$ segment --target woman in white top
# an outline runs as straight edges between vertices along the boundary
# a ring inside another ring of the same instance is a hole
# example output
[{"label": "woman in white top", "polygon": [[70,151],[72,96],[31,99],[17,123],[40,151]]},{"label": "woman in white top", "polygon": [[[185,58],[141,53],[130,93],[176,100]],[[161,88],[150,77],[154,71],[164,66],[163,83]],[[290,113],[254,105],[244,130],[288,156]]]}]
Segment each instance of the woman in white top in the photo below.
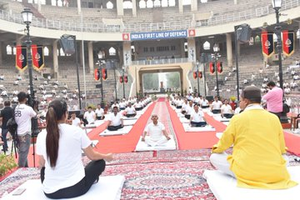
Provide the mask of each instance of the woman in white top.
[{"label": "woman in white top", "polygon": [[[43,190],[46,196],[53,199],[66,198],[71,198],[83,195],[88,191],[95,181],[99,180],[99,175],[105,170],[105,160],[110,162],[113,158],[111,153],[107,154],[102,154],[94,151],[91,146],[91,142],[83,130],[79,128],[66,123],[68,116],[67,106],[66,102],[59,100],[55,100],[50,103],[46,117],[47,125],[46,129],[39,134],[37,140],[37,150],[36,152],[39,157],[39,165],[41,168],[41,179],[43,186]],[[82,161],[82,149],[89,159],[93,160],[84,168]]]}]

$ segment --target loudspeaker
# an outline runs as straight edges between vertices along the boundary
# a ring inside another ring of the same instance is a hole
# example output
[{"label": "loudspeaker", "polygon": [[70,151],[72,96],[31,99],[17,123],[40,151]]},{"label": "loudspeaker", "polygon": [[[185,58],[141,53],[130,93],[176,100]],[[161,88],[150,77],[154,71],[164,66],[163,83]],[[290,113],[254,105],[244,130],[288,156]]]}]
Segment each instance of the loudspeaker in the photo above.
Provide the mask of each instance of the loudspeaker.
[{"label": "loudspeaker", "polygon": [[237,40],[244,43],[250,42],[249,41],[251,37],[251,34],[252,30],[248,24],[244,24],[240,25],[237,29]]}]

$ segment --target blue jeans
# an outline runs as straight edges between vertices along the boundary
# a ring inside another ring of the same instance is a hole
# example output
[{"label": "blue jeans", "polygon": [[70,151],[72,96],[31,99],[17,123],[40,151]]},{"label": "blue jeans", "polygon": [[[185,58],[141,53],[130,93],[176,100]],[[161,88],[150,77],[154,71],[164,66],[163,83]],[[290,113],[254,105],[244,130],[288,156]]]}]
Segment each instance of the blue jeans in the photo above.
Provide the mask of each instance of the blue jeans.
[{"label": "blue jeans", "polygon": [[2,127],[2,139],[4,143],[3,146],[3,150],[5,153],[8,149],[7,141],[7,137],[8,129],[3,129]]},{"label": "blue jeans", "polygon": [[18,142],[18,152],[19,156],[18,161],[18,166],[21,167],[28,167],[28,161],[27,159],[29,151],[30,145],[31,135],[29,134],[27,134],[23,136],[18,136],[19,141]]}]

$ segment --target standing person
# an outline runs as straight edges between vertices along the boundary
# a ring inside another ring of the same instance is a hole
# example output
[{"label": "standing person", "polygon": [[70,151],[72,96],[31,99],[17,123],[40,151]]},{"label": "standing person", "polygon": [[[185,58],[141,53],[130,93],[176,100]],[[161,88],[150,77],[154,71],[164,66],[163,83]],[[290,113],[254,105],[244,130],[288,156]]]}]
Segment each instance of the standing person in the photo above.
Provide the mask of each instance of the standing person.
[{"label": "standing person", "polygon": [[[83,195],[88,191],[95,181],[97,182],[100,174],[105,170],[105,160],[110,162],[113,158],[112,153],[106,154],[95,152],[91,146],[92,143],[83,130],[79,128],[66,123],[68,117],[67,104],[65,101],[59,100],[54,100],[49,105],[46,118],[47,126],[38,136],[37,141],[37,154],[39,157],[39,164],[41,168],[41,182],[42,180],[44,194],[49,198],[55,199],[66,198],[71,198]],[[84,169],[82,161],[82,149],[88,158],[92,160]]]},{"label": "standing person", "polygon": [[27,158],[30,146],[30,143],[32,131],[32,124],[31,120],[34,116],[35,118],[37,114],[33,109],[33,108],[27,105],[26,106],[27,100],[27,95],[25,92],[21,92],[17,95],[19,104],[16,106],[15,111],[15,120],[18,126],[17,130],[18,140],[18,155],[19,153],[18,162],[18,166],[21,167],[28,167],[28,163]]},{"label": "standing person", "polygon": [[283,91],[281,88],[277,87],[275,83],[272,81],[270,81],[267,85],[268,89],[269,87],[269,92],[262,97],[263,100],[266,101],[267,105],[267,110],[272,113],[280,117],[281,114],[283,110]]},{"label": "standing person", "polygon": [[3,146],[3,151],[5,154],[7,150],[8,152],[7,137],[8,129],[7,125],[7,121],[11,118],[13,117],[13,110],[10,106],[10,101],[6,101],[4,102],[4,106],[5,106],[3,110],[1,110],[0,114],[0,118],[2,118],[2,139],[4,143]]},{"label": "standing person", "polygon": [[105,118],[104,113],[104,109],[100,107],[102,106],[99,104],[98,103],[97,108],[95,111],[97,121],[98,120],[103,120]]},{"label": "standing person", "polygon": [[[286,152],[283,131],[280,121],[276,116],[268,112],[261,107],[261,93],[260,89],[254,86],[247,86],[241,94],[240,105],[244,111],[240,114],[234,116],[227,127],[218,143],[213,146],[210,161],[215,167],[223,172],[236,178],[239,187],[252,188],[281,189],[289,188],[298,184],[290,180],[290,176],[286,167],[286,162],[283,156]],[[232,146],[233,144],[233,150],[232,155],[227,155],[224,151]]]},{"label": "standing person", "polygon": [[94,123],[96,119],[96,115],[94,111],[93,111],[91,106],[89,106],[88,109],[89,110],[84,113],[84,119],[86,119],[88,123],[89,124],[90,124]]},{"label": "standing person", "polygon": [[[163,145],[164,144],[169,140],[171,139],[167,132],[166,133],[165,127],[162,123],[158,121],[158,117],[157,114],[153,114],[151,117],[152,123],[148,124],[145,129],[144,133],[141,140],[143,141],[150,146],[154,147],[155,146]],[[149,137],[145,137],[148,133]]]}]

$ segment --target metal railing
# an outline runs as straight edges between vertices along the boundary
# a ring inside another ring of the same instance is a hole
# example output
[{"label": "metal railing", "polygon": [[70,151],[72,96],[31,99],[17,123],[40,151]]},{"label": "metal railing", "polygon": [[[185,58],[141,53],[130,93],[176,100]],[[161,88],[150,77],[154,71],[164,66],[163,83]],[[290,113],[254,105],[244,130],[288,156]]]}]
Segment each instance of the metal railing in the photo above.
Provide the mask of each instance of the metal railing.
[{"label": "metal railing", "polygon": [[188,60],[188,58],[171,58],[169,59],[157,59],[145,60],[141,60],[133,61],[132,60],[131,65],[150,65],[167,64],[184,63],[190,62]]},{"label": "metal railing", "polygon": [[[81,23],[75,20],[73,21],[66,21],[45,19],[37,18],[33,18],[32,25],[36,27],[43,28],[58,30],[71,31],[96,32],[145,32],[171,30],[180,30],[184,29],[211,26],[233,22],[237,21],[241,21],[254,18],[258,18],[264,16],[274,13],[274,11],[270,5],[266,6],[260,7],[237,12],[233,12],[225,14],[221,13],[216,13],[212,18],[207,20],[202,23],[198,23],[192,20],[175,20],[166,22],[154,23],[136,22],[124,23],[125,27],[117,26],[108,26],[102,23],[103,22],[97,23],[84,23],[86,22]],[[21,14],[12,14],[4,10],[0,10],[0,19],[20,24],[23,24]],[[300,0],[286,0],[288,1],[283,1],[281,11],[291,9],[300,6]],[[196,26],[192,26],[193,23]]]}]

